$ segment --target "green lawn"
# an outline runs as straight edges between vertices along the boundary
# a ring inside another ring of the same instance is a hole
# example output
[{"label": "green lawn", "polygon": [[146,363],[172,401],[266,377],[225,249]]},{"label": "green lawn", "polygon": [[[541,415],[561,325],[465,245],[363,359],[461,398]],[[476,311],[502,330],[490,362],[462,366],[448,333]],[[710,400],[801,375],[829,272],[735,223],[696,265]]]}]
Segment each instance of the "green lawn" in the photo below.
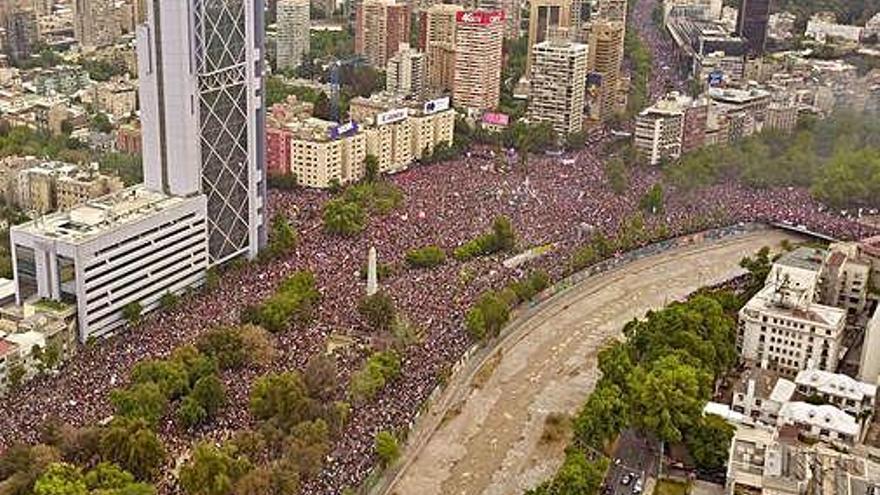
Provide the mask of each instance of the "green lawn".
[{"label": "green lawn", "polygon": [[689,486],[685,483],[667,479],[658,481],[653,495],[686,495],[689,490]]}]

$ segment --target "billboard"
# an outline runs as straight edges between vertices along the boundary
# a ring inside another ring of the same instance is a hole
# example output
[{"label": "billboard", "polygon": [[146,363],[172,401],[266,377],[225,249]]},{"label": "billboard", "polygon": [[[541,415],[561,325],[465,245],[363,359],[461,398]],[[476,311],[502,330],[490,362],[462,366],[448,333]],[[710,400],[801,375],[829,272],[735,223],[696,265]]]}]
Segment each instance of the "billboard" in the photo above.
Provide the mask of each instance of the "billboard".
[{"label": "billboard", "polygon": [[346,137],[351,135],[356,134],[359,128],[357,123],[353,121],[349,121],[348,123],[343,124],[330,128],[329,133],[331,139],[337,139],[342,137]]},{"label": "billboard", "polygon": [[708,78],[708,85],[711,87],[715,87],[723,85],[723,73],[720,69],[715,69],[709,73]]},{"label": "billboard", "polygon": [[450,108],[450,99],[448,96],[442,98],[431,100],[425,103],[423,109],[423,113],[427,115],[436,113],[444,111]]},{"label": "billboard", "polygon": [[596,72],[592,72],[587,75],[586,82],[586,89],[588,96],[595,97],[598,93],[599,89],[601,88],[602,82],[603,77],[601,73]]},{"label": "billboard", "polygon": [[460,11],[456,12],[456,19],[457,23],[470,24],[487,25],[505,21],[505,15],[503,10],[486,11],[480,10],[476,11]]},{"label": "billboard", "polygon": [[483,115],[482,122],[486,124],[503,126],[507,126],[509,123],[509,115],[502,113],[498,113],[488,112]]},{"label": "billboard", "polygon": [[408,110],[405,108],[398,109],[394,109],[381,113],[376,116],[376,125],[384,125],[400,121],[405,119],[408,114]]}]

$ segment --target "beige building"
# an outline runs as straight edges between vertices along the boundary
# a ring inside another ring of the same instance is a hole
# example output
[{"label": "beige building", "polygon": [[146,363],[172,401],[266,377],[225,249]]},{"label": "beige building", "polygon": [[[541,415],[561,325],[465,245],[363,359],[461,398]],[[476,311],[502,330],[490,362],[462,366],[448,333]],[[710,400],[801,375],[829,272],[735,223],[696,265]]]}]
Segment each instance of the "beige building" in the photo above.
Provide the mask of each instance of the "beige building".
[{"label": "beige building", "polygon": [[354,98],[351,103],[352,123],[341,126],[331,122],[293,115],[283,123],[275,119],[271,125],[281,126],[281,131],[289,134],[289,171],[297,176],[299,183],[307,187],[326,188],[336,183],[345,184],[359,181],[364,175],[364,160],[368,154],[377,158],[380,173],[393,173],[405,170],[413,161],[433,152],[434,148],[441,143],[452,145],[454,133],[455,112],[449,108],[448,98],[408,106],[400,99],[385,93],[369,98]]},{"label": "beige building", "polygon": [[408,43],[401,43],[398,53],[389,60],[386,70],[386,90],[393,93],[419,100],[426,96],[426,63],[424,54],[410,47]]},{"label": "beige building", "polygon": [[15,188],[12,196],[13,202],[19,209],[44,214],[59,210],[67,210],[90,199],[97,198],[120,190],[124,187],[122,181],[117,177],[106,176],[97,172],[97,164],[92,164],[88,170],[76,165],[58,162],[43,162],[38,165],[20,170],[16,177]]},{"label": "beige building", "polygon": [[388,61],[398,50],[400,43],[408,42],[410,35],[410,10],[408,4],[397,3],[393,0],[363,0],[356,5],[355,33],[355,53],[362,55],[373,65],[380,68],[385,67]]},{"label": "beige building", "polygon": [[452,91],[454,83],[456,39],[456,14],[464,10],[460,5],[440,4],[431,7],[422,15],[423,44],[422,48],[425,53],[427,78],[427,86],[433,91]]},{"label": "beige building", "polygon": [[114,0],[73,0],[74,32],[77,41],[84,50],[89,50],[114,44],[120,32]]},{"label": "beige building", "polygon": [[552,124],[555,132],[560,136],[578,133],[582,130],[588,49],[586,45],[571,42],[567,40],[543,41],[535,46],[533,52],[534,59],[530,81],[529,108],[528,118],[534,122],[548,122]]},{"label": "beige building", "polygon": [[589,49],[588,72],[597,75],[600,81],[594,97],[590,100],[590,117],[595,120],[605,121],[619,113],[625,105],[625,101],[621,101],[621,69],[623,57],[623,47],[625,32],[625,26],[622,22],[600,20],[589,24],[588,44]]},{"label": "beige building", "polygon": [[504,31],[504,11],[469,11],[458,13],[456,17],[457,26],[455,66],[453,90],[453,101],[457,107],[478,111],[497,108],[500,97],[502,50]]},{"label": "beige building", "polygon": [[83,102],[93,105],[95,110],[109,115],[113,120],[119,120],[134,114],[138,108],[137,82],[127,75],[115,77],[108,81],[96,83],[83,94]]},{"label": "beige building", "polygon": [[304,57],[308,55],[310,50],[310,0],[277,0],[277,20],[276,65],[279,70],[294,69],[302,63]]},{"label": "beige building", "polygon": [[534,46],[558,36],[560,28],[567,31],[570,27],[571,7],[571,0],[531,0],[530,5],[530,13],[528,35],[528,50],[525,74],[532,74],[532,64],[534,60]]},{"label": "beige building", "polygon": [[676,160],[686,152],[700,147],[705,140],[708,111],[708,102],[703,98],[695,99],[672,91],[637,115],[634,134],[634,145],[639,155],[648,161],[653,166],[665,160]]}]

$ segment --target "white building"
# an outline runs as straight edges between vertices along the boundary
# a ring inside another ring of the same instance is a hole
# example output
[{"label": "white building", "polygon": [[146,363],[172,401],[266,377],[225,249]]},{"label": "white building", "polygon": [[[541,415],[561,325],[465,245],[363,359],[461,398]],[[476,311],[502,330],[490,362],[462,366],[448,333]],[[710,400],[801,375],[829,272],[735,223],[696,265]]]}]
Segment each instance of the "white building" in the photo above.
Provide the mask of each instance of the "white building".
[{"label": "white building", "polygon": [[779,425],[791,425],[796,427],[805,435],[828,443],[847,446],[851,446],[861,440],[862,434],[862,429],[854,417],[831,405],[815,405],[804,402],[788,402],[781,407],[779,414]]},{"label": "white building", "polygon": [[777,371],[786,376],[793,377],[801,370],[814,366],[819,369],[834,371],[844,351],[843,340],[847,314],[845,310],[815,302],[820,289],[820,276],[826,255],[826,251],[807,248],[800,248],[785,255],[774,264],[763,288],[740,310],[737,346],[743,359],[756,363],[762,367]]},{"label": "white building", "polygon": [[583,125],[588,54],[588,45],[555,39],[536,44],[533,49],[533,57],[529,101],[529,119],[534,122],[549,122],[559,137],[580,132]]},{"label": "white building", "polygon": [[310,52],[310,0],[278,0],[277,5],[277,28],[276,51],[277,55],[276,65],[279,70],[296,68]]},{"label": "white building", "polygon": [[820,43],[827,43],[829,39],[853,43],[859,43],[863,32],[863,28],[858,26],[852,26],[830,22],[817,16],[815,16],[808,21],[805,32],[805,37],[813,39]]},{"label": "white building", "polygon": [[858,418],[870,418],[873,414],[877,388],[875,384],[864,383],[843,374],[833,373],[827,371],[810,369],[799,372],[795,379],[798,393],[806,397],[818,396],[832,405]]},{"label": "white building", "polygon": [[253,258],[266,240],[264,204],[266,195],[265,168],[265,112],[262,95],[264,12],[262,0],[223,2],[221,7],[197,0],[173,1],[148,0],[146,23],[137,27],[137,38],[145,186],[151,190],[187,197],[204,194],[207,199],[208,246],[211,266],[241,255]]},{"label": "white building", "polygon": [[40,298],[65,301],[75,305],[78,312],[79,340],[106,335],[124,322],[121,310],[131,303],[138,303],[145,310],[153,309],[165,293],[179,293],[202,282],[209,263],[205,212],[206,198],[202,194],[191,197],[171,196],[138,186],[87,203],[69,211],[49,215],[10,229],[18,304]]}]

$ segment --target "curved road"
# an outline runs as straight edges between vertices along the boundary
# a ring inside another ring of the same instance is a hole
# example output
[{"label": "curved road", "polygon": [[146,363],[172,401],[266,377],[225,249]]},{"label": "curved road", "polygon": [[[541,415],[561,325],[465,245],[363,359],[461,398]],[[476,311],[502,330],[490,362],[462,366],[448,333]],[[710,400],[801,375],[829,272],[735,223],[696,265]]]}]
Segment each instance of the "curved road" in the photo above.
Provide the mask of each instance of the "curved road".
[{"label": "curved road", "polygon": [[646,258],[594,277],[545,303],[542,307],[513,323],[497,352],[472,358],[463,372],[456,375],[445,392],[411,434],[402,465],[389,474],[390,482],[382,483],[375,492],[402,495],[508,495],[521,493],[549,477],[562,461],[564,441],[541,441],[546,416],[554,412],[574,414],[597,381],[596,354],[606,340],[618,337],[625,322],[690,293],[699,287],[718,283],[741,273],[737,262],[764,246],[776,246],[784,239],[799,239],[778,231],[763,231],[704,245],[675,250]]}]

